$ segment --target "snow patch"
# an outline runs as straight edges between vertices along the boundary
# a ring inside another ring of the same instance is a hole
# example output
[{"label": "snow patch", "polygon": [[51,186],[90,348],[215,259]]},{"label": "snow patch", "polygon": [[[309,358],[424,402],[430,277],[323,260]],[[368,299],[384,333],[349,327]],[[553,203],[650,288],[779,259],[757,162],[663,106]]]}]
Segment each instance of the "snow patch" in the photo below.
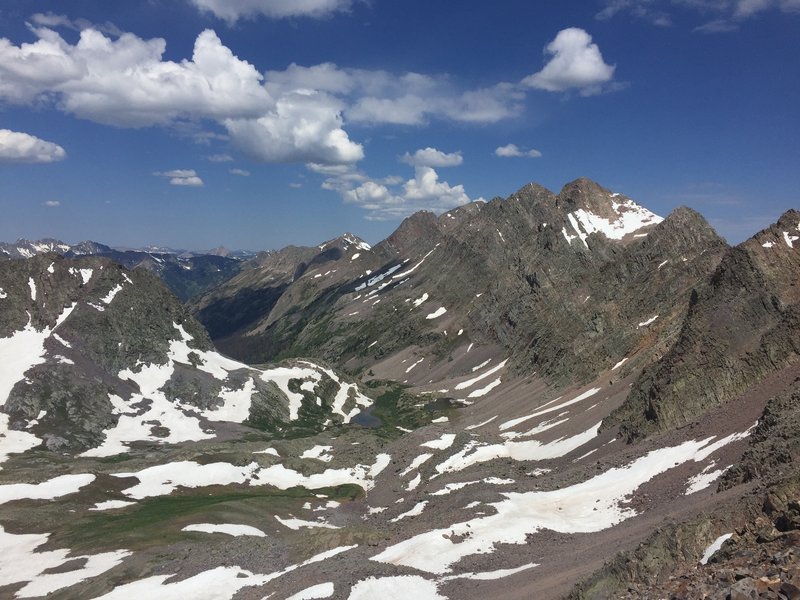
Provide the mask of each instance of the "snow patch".
[{"label": "snow patch", "polygon": [[432,313],[431,313],[426,316],[426,319],[430,320],[435,319],[444,315],[447,311],[446,307],[441,307]]},{"label": "snow patch", "polygon": [[183,527],[181,531],[189,532],[212,533],[220,533],[236,537],[243,536],[266,537],[264,532],[254,527],[241,524],[217,524],[204,523],[200,524],[193,524]]},{"label": "snow patch", "polygon": [[388,547],[370,560],[411,567],[427,573],[444,574],[449,572],[453,564],[468,556],[493,552],[498,544],[525,544],[529,536],[545,529],[560,533],[591,533],[607,529],[638,514],[632,507],[622,505],[639,487],[654,477],[688,461],[701,461],[726,444],[746,436],[747,432],[732,435],[712,443],[714,436],[701,440],[691,440],[679,445],[655,450],[623,467],[616,467],[580,483],[557,490],[516,493],[504,492],[505,499],[489,505],[496,509],[496,513],[420,534]]},{"label": "snow patch", "polygon": [[731,538],[733,534],[731,533],[727,533],[720,536],[709,545],[704,552],[703,556],[700,560],[700,565],[706,565],[708,562],[717,551],[720,550],[724,542]]},{"label": "snow patch", "polygon": [[638,324],[637,329],[643,327],[645,327],[655,322],[659,315],[655,315],[649,319]]}]

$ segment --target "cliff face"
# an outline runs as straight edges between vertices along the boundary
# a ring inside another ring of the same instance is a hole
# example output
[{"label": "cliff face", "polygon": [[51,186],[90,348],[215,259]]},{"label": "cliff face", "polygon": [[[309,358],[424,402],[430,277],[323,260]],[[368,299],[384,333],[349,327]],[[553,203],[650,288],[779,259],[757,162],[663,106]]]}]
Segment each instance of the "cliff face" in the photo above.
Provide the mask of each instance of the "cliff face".
[{"label": "cliff face", "polygon": [[726,253],[705,288],[696,292],[676,343],[660,361],[646,369],[635,384],[625,404],[606,424],[620,423],[627,439],[635,439],[656,430],[662,430],[686,424],[709,409],[728,401],[771,373],[796,360],[800,352],[800,288],[796,275],[800,270],[800,247],[795,243],[800,235],[800,213],[792,210],[784,214],[777,223]]}]

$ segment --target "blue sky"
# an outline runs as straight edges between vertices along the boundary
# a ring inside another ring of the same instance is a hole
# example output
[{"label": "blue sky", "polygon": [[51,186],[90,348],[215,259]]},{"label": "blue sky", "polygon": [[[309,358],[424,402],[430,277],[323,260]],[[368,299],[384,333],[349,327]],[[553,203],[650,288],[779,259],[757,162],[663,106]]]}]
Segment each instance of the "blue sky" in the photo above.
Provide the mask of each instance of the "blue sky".
[{"label": "blue sky", "polygon": [[800,0],[504,0],[497,2],[426,0],[153,0],[138,2],[16,0],[0,9],[0,239],[55,237],[71,242],[88,239],[132,247],[153,244],[195,249],[218,246],[257,249],[316,243],[351,230],[373,243],[389,235],[403,217],[421,208],[439,212],[478,198],[505,197],[532,180],[557,192],[566,182],[585,175],[665,216],[682,203],[701,211],[728,241],[738,242],[777,219],[784,210],[799,206],[800,174]]}]

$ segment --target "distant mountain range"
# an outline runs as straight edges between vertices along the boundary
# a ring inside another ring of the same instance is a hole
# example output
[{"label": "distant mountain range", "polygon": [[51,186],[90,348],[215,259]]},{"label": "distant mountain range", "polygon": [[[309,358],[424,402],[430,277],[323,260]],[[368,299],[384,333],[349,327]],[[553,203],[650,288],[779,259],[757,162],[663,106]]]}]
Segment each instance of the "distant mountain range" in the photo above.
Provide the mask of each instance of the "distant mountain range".
[{"label": "distant mountain range", "polygon": [[115,248],[92,241],[85,241],[72,245],[53,239],[46,239],[33,241],[21,239],[13,243],[0,243],[0,260],[29,258],[44,253],[56,253],[66,257],[95,256],[106,257],[130,269],[139,268],[147,269],[157,274],[182,301],[217,285],[239,271],[243,262],[258,254],[247,251],[230,251],[222,247],[205,252],[195,252],[158,247],[136,248]]},{"label": "distant mountain range", "polygon": [[0,597],[124,598],[128,597],[425,598],[791,598],[800,583],[800,212],[792,210],[742,244],[730,248],[697,212],[683,206],[664,218],[585,178],[555,193],[531,183],[505,199],[472,203],[439,215],[417,212],[374,248],[350,232],[314,247],[290,247],[241,260],[217,252],[190,256],[169,249],[119,250],[91,242],[70,246],[51,239],[6,245],[0,273]]}]

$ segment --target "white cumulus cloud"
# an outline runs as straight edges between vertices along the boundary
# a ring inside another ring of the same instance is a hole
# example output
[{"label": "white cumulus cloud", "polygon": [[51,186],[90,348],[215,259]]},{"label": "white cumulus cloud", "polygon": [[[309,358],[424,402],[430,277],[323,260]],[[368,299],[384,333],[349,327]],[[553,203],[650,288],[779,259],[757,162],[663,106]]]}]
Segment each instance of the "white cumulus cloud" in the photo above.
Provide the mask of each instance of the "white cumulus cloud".
[{"label": "white cumulus cloud", "polygon": [[233,169],[229,169],[229,174],[230,173],[237,176],[247,177],[251,175],[252,174],[248,171],[243,169],[237,168],[231,168]]},{"label": "white cumulus cloud", "polygon": [[349,10],[352,4],[352,0],[191,0],[192,4],[203,12],[210,12],[215,16],[232,24],[240,19],[261,16],[276,19],[295,17],[304,17],[319,18],[326,17],[336,12]]},{"label": "white cumulus cloud", "polygon": [[17,132],[6,129],[0,129],[0,163],[50,163],[60,161],[66,158],[66,151],[59,145],[22,132]]},{"label": "white cumulus cloud", "polygon": [[[6,39],[0,39],[0,100],[21,104],[56,99],[57,107],[80,118],[118,127],[168,126],[177,128],[204,120],[212,120],[226,128],[233,145],[260,160],[279,162],[355,162],[363,157],[363,147],[349,139],[343,127],[342,106],[339,100],[327,94],[281,87],[274,95],[265,87],[263,75],[251,64],[240,59],[209,29],[197,36],[191,58],[177,62],[163,59],[167,43],[161,38],[146,40],[127,32],[115,38],[92,28],[83,29],[76,44],[70,44],[54,30],[44,26],[30,26],[38,41],[16,46]],[[50,15],[37,18],[41,22],[63,25],[61,17]]]},{"label": "white cumulus cloud", "polygon": [[57,200],[48,200],[43,203],[43,206],[52,208],[53,207],[57,207],[61,206],[61,202]]},{"label": "white cumulus cloud", "polygon": [[417,150],[414,154],[406,153],[400,157],[401,162],[414,166],[425,166],[438,168],[443,167],[460,166],[463,162],[463,157],[460,151],[451,153],[446,153],[431,147]]},{"label": "white cumulus cloud", "polygon": [[541,157],[542,153],[536,149],[526,150],[520,148],[515,144],[512,143],[496,148],[495,155],[499,157],[525,157],[534,158]]},{"label": "white cumulus cloud", "polygon": [[196,171],[192,169],[177,169],[163,172],[155,172],[154,175],[169,179],[170,185],[196,187],[202,187],[204,183],[201,178],[197,175]]},{"label": "white cumulus cloud", "polygon": [[584,95],[593,95],[603,90],[602,85],[610,82],[613,78],[615,66],[606,64],[597,45],[593,43],[590,35],[582,29],[573,27],[562,30],[556,35],[555,39],[546,46],[545,52],[552,57],[542,70],[525,78],[522,84],[552,92],[560,92],[574,89],[579,90]]},{"label": "white cumulus cloud", "polygon": [[443,212],[472,201],[462,185],[451,185],[445,181],[441,181],[435,169],[427,166],[416,166],[413,179],[406,179],[392,176],[381,179],[370,178],[352,169],[345,173],[333,174],[323,181],[322,188],[338,192],[345,203],[357,205],[366,212],[365,219],[379,221],[401,219],[423,209],[435,212]]},{"label": "white cumulus cloud", "polygon": [[273,163],[310,162],[324,164],[354,163],[362,159],[364,154],[362,145],[350,140],[344,129],[339,102],[324,93],[303,90],[282,96],[276,103],[274,110],[255,119],[225,119],[223,123],[234,144],[254,159]]}]

